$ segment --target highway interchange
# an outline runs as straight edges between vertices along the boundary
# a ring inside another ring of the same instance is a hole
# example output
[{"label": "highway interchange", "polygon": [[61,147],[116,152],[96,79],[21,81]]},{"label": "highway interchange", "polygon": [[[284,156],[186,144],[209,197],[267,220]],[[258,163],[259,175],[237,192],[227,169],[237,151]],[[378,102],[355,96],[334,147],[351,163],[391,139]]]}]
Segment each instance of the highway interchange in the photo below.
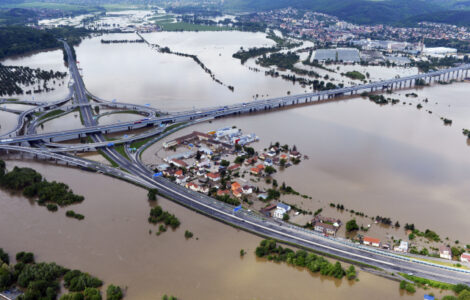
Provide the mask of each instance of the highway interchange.
[{"label": "highway interchange", "polygon": [[[432,80],[437,78],[447,80],[467,77],[470,65],[464,65],[454,68],[375,83],[307,94],[284,97],[220,107],[170,114],[161,116],[157,110],[152,108],[97,99],[87,91],[80,75],[69,45],[64,41],[64,46],[68,54],[68,63],[72,80],[69,96],[58,101],[41,104],[20,114],[15,129],[0,137],[0,149],[7,151],[28,153],[40,158],[47,158],[107,174],[147,188],[154,188],[173,201],[217,220],[262,236],[273,238],[346,260],[352,261],[382,269],[390,273],[409,273],[421,277],[454,284],[461,283],[470,285],[470,271],[421,261],[413,258],[397,255],[392,253],[355,244],[343,239],[327,237],[287,223],[264,218],[254,213],[244,209],[234,212],[233,207],[202,194],[192,191],[161,177],[155,177],[153,171],[148,169],[140,160],[140,154],[150,143],[173,131],[165,132],[165,125],[173,123],[189,122],[183,126],[213,118],[257,111],[266,111],[287,106],[319,101],[342,95],[357,93],[357,91],[397,88],[412,85],[415,79]],[[36,134],[34,129],[39,118],[33,120],[25,135],[24,128],[34,113],[42,112],[42,114],[59,108],[71,99],[74,103],[71,107],[79,109],[84,124],[84,128],[59,132]],[[138,122],[126,122],[100,126],[94,117],[90,98],[102,104],[119,105],[123,108],[135,110],[149,116]],[[66,153],[70,152],[99,149],[105,155],[117,164],[120,168],[115,168],[74,156]],[[139,128],[147,127],[151,130],[139,135],[128,137],[112,143],[106,140],[104,134]],[[53,141],[69,138],[86,137],[92,139],[90,144],[54,144]],[[135,140],[155,137],[134,153],[130,152],[129,143]],[[118,143],[123,143],[128,158],[121,155],[113,146]]]}]

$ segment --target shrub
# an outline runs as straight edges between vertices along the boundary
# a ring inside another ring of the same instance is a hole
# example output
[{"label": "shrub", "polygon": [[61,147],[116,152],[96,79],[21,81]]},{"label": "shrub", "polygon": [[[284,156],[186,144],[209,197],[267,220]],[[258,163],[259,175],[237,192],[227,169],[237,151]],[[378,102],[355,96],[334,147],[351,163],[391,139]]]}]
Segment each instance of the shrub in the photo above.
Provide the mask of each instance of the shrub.
[{"label": "shrub", "polygon": [[123,294],[121,289],[119,286],[109,285],[106,292],[106,299],[109,300],[119,300],[123,298]]}]

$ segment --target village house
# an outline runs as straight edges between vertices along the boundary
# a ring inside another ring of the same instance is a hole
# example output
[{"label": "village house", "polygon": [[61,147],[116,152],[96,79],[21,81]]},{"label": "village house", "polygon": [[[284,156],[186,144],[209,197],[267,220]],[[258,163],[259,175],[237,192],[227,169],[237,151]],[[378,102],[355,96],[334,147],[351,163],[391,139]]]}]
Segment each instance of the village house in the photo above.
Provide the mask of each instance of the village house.
[{"label": "village house", "polygon": [[208,178],[210,180],[215,182],[220,180],[220,175],[219,173],[215,173],[212,172],[205,174],[206,178]]},{"label": "village house", "polygon": [[470,263],[470,253],[463,253],[460,258],[461,262],[463,262]]},{"label": "village house", "polygon": [[207,172],[203,169],[197,169],[196,174],[198,176],[204,176],[206,173]]},{"label": "village house", "polygon": [[239,164],[235,164],[230,166],[226,169],[229,171],[232,171],[237,170],[241,167],[240,166]]},{"label": "village house", "polygon": [[266,160],[265,158],[264,165],[265,166],[272,166],[273,164],[273,160],[269,158],[267,158]]},{"label": "village house", "polygon": [[243,195],[243,191],[242,188],[238,188],[234,190],[232,190],[233,195],[238,198],[239,198]]},{"label": "village house", "polygon": [[173,159],[169,162],[172,164],[177,167],[184,168],[185,168],[189,165],[187,163],[182,160],[178,159]]},{"label": "village house", "polygon": [[208,194],[210,190],[208,186],[199,186],[199,192],[206,194]]},{"label": "village house", "polygon": [[185,187],[193,191],[199,192],[200,191],[200,187],[196,184],[191,182],[187,183],[186,183]]},{"label": "village house", "polygon": [[270,204],[272,205],[268,205],[268,206],[261,209],[260,208],[260,213],[261,213],[267,217],[271,217],[271,211],[275,209],[278,206],[275,204]]},{"label": "village house", "polygon": [[245,161],[245,165],[253,165],[257,162],[257,158],[256,156],[251,158],[250,158],[246,160]]},{"label": "village house", "polygon": [[335,236],[338,230],[341,225],[341,221],[338,219],[330,218],[319,215],[318,215],[312,220],[312,224],[313,226],[315,231],[325,234]]},{"label": "village house", "polygon": [[207,168],[211,166],[211,164],[210,160],[206,159],[207,160],[203,160],[197,163],[197,166],[201,168]]},{"label": "village house", "polygon": [[232,184],[231,182],[231,191],[234,192],[236,190],[241,189],[242,186],[237,182],[233,182]]},{"label": "village house", "polygon": [[242,188],[243,193],[247,195],[252,194],[253,192],[253,191],[252,187],[248,185],[244,185]]},{"label": "village house", "polygon": [[250,172],[251,174],[256,176],[261,175],[262,171],[263,170],[256,167],[254,167],[250,169]]},{"label": "village house", "polygon": [[314,230],[320,233],[328,235],[335,236],[338,229],[338,228],[331,224],[327,223],[315,222],[314,226]]},{"label": "village house", "polygon": [[374,247],[380,247],[380,240],[376,238],[368,237],[367,236],[363,238],[363,244],[366,245],[370,245]]},{"label": "village house", "polygon": [[301,155],[298,151],[291,151],[289,155],[290,157],[296,159],[300,159]]},{"label": "village house", "polygon": [[187,176],[181,175],[182,176],[177,176],[176,179],[176,183],[178,184],[182,184],[186,182],[188,178]]},{"label": "village house", "polygon": [[283,203],[279,203],[276,205],[276,209],[274,212],[273,217],[280,219],[282,219],[284,215],[284,214],[288,213],[291,209],[292,208],[288,205]]},{"label": "village house", "polygon": [[400,241],[400,245],[394,247],[394,251],[401,252],[406,252],[404,253],[408,252],[408,248],[409,246],[408,242],[404,241]]},{"label": "village house", "polygon": [[230,193],[230,191],[228,190],[218,190],[217,192],[217,196],[222,196],[229,195]]},{"label": "village house", "polygon": [[440,258],[442,258],[450,260],[452,259],[452,253],[450,247],[448,247],[443,245],[439,247],[439,252]]}]

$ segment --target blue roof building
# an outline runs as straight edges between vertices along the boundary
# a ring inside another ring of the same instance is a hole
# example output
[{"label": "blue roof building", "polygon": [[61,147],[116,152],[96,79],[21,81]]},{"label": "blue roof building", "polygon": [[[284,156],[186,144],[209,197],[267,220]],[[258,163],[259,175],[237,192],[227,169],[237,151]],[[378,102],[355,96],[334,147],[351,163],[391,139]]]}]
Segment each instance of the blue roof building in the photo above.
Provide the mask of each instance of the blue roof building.
[{"label": "blue roof building", "polygon": [[277,208],[280,208],[287,212],[290,211],[291,207],[289,205],[282,203],[278,203],[277,206]]}]

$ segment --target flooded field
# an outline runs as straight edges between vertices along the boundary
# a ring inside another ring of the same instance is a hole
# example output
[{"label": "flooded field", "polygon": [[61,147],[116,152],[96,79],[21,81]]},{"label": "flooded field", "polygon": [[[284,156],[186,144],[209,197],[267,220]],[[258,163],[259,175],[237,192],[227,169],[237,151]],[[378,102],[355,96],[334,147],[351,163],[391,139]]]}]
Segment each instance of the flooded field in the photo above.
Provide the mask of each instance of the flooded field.
[{"label": "flooded field", "polygon": [[[279,183],[284,181],[298,192],[312,196],[312,201],[296,197],[286,197],[287,202],[299,204],[312,211],[323,208],[326,215],[330,203],[339,203],[350,209],[374,216],[379,215],[398,220],[401,224],[414,223],[422,230],[429,228],[452,240],[469,238],[466,233],[470,220],[465,216],[470,206],[468,202],[470,173],[470,149],[461,131],[463,127],[470,127],[469,121],[463,115],[470,105],[465,98],[470,88],[469,83],[459,83],[451,86],[436,86],[415,91],[420,95],[416,98],[408,98],[404,95],[413,91],[401,91],[391,97],[400,97],[414,105],[380,106],[360,97],[335,103],[315,105],[263,114],[217,120],[184,129],[167,140],[194,130],[205,131],[235,125],[244,131],[257,134],[261,140],[253,145],[258,150],[268,147],[270,143],[278,141],[282,144],[296,145],[300,152],[310,157],[299,164],[278,173],[274,177]],[[160,162],[155,155],[163,141],[156,144],[144,152],[143,159],[148,165]],[[431,115],[424,110],[432,103],[434,111],[448,110],[445,115],[454,120],[453,126],[444,126],[437,113]],[[426,95],[430,101],[420,111],[415,107]],[[352,217],[345,213],[339,216],[346,221]],[[452,92],[452,101],[442,96]],[[302,225],[310,219],[299,219]],[[453,218],[442,218],[443,214]],[[370,219],[362,221],[371,223]]]},{"label": "flooded field", "polygon": [[[192,59],[168,54],[159,53],[144,44],[101,44],[100,39],[134,39],[139,38],[134,34],[113,34],[86,40],[76,49],[83,71],[85,84],[92,93],[104,98],[141,104],[149,104],[166,111],[172,111],[250,101],[258,94],[260,98],[286,95],[287,91],[294,93],[303,93],[306,89],[278,78],[265,77],[264,72],[249,71],[248,66],[241,65],[239,60],[232,58],[232,54],[239,50],[241,46],[248,48],[274,45],[273,41],[266,38],[264,33],[228,32],[159,32],[144,35],[150,42],[169,47],[173,50],[196,55],[224,84],[234,86],[234,92],[212,80]],[[96,53],[107,53],[102,56]]]},{"label": "flooded field", "polygon": [[[163,294],[172,294],[182,299],[342,299],[346,297],[352,299],[422,299],[424,291],[420,290],[412,296],[399,292],[398,283],[363,272],[359,273],[359,282],[353,282],[333,280],[285,265],[256,259],[253,251],[260,241],[259,237],[234,229],[161,198],[157,202],[165,209],[175,214],[182,222],[179,229],[155,236],[156,227],[146,223],[150,207],[145,190],[103,175],[41,163],[26,161],[8,161],[7,166],[11,169],[14,165],[33,167],[51,180],[66,182],[77,193],[85,196],[84,203],[68,207],[85,216],[85,220],[79,221],[65,217],[65,208],[53,213],[21,197],[0,191],[0,234],[2,238],[1,247],[12,254],[21,250],[34,251],[39,261],[54,261],[70,268],[79,268],[103,279],[108,284],[112,283],[127,287],[127,299],[160,299]],[[194,232],[194,238],[189,240],[184,239],[185,229]],[[249,253],[240,259],[239,249],[244,249]]]},{"label": "flooded field", "polygon": [[[63,56],[63,52],[60,50],[54,50],[35,53],[28,55],[9,58],[1,61],[2,64],[8,66],[25,66],[34,69],[39,68],[48,71],[50,70],[68,73],[68,68],[64,65]],[[54,88],[54,90],[49,92],[44,92],[36,94],[26,95],[28,94],[20,95],[14,95],[10,97],[24,100],[28,100],[51,101],[58,100],[68,95],[69,91],[68,86],[69,76],[67,75],[64,79],[56,80],[56,85],[51,82],[47,85]]]},{"label": "flooded field", "polygon": [[82,128],[83,126],[81,122],[80,115],[79,111],[74,111],[67,114],[51,120],[47,121],[37,128],[37,133],[41,133],[54,132],[60,130],[69,130],[73,129]]},{"label": "flooded field", "polygon": [[0,111],[0,134],[4,134],[15,128],[17,121],[18,115],[13,113],[2,111]]}]

